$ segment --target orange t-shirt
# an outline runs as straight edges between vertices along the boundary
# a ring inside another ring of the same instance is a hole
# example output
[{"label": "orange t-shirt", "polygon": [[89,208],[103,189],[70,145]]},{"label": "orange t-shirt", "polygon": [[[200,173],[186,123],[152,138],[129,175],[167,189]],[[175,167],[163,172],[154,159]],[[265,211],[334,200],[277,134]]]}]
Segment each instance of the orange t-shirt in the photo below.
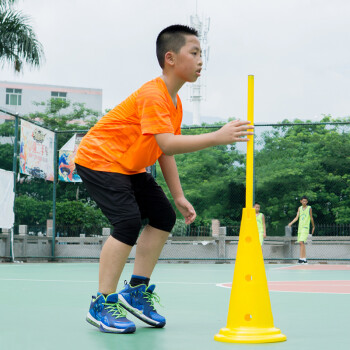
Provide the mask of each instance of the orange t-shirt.
[{"label": "orange t-shirt", "polygon": [[182,108],[179,96],[177,96],[177,108],[173,103],[164,81],[159,77],[148,82],[109,112],[96,123],[83,138],[77,151],[75,162],[80,165],[98,171],[115,172],[125,174],[135,174],[145,172],[145,167],[153,165],[162,154],[154,136],[155,134],[166,133],[181,134]]}]

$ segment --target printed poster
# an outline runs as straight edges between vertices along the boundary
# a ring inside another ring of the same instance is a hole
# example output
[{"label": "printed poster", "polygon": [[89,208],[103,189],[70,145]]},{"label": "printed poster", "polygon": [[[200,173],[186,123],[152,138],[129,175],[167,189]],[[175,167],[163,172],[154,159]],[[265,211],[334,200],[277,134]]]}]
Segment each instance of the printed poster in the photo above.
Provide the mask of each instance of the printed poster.
[{"label": "printed poster", "polygon": [[74,160],[77,150],[83,136],[75,134],[60,150],[59,155],[58,177],[60,181],[69,182],[82,182],[80,177],[76,171]]},{"label": "printed poster", "polygon": [[54,169],[53,165],[54,153],[54,132],[52,132],[27,121],[21,120],[20,158],[20,173],[47,180],[52,181],[54,180]]}]

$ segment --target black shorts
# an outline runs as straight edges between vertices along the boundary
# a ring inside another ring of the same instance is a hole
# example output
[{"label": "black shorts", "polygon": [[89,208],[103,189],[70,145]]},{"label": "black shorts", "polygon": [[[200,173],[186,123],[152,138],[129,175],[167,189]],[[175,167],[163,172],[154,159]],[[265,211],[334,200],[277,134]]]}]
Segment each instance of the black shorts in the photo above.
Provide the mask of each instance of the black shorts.
[{"label": "black shorts", "polygon": [[134,245],[137,239],[141,226],[141,220],[148,219],[149,225],[156,228],[170,233],[176,221],[176,216],[173,208],[162,189],[156,182],[150,173],[143,173],[132,175],[127,175],[118,173],[98,171],[92,170],[76,164],[77,171],[91,196],[114,227],[112,236],[126,244]]}]

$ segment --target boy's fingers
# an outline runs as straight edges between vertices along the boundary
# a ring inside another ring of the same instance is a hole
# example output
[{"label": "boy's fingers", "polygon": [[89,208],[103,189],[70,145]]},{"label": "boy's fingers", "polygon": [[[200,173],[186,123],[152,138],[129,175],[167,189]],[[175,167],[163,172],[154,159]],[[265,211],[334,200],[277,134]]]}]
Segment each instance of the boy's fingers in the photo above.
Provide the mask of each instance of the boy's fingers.
[{"label": "boy's fingers", "polygon": [[247,126],[249,125],[249,129],[250,128],[252,128],[255,126],[251,125],[248,124],[252,123],[249,121],[243,121],[237,120],[239,121],[234,121],[230,122],[230,124],[238,126]]},{"label": "boy's fingers", "polygon": [[246,135],[254,135],[254,132],[246,131],[240,131],[242,132],[238,132],[237,135],[243,135],[241,136]]},{"label": "boy's fingers", "polygon": [[235,129],[239,131],[247,130],[251,130],[254,129],[254,126],[248,125],[244,125],[242,126],[235,126]]},{"label": "boy's fingers", "polygon": [[241,124],[241,125],[245,124],[249,124],[251,122],[247,120],[235,120],[230,122],[232,124]]},{"label": "boy's fingers", "polygon": [[236,142],[247,142],[250,140],[246,138],[239,138],[234,141]]}]

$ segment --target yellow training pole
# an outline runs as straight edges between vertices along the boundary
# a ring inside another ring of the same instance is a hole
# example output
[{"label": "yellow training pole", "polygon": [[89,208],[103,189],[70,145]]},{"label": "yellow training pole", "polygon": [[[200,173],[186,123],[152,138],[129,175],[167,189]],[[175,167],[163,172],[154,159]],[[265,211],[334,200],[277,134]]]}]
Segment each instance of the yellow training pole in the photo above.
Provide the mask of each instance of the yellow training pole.
[{"label": "yellow training pole", "polygon": [[[227,322],[226,328],[222,328],[213,338],[218,341],[232,343],[257,343],[280,342],[286,340],[286,336],[282,334],[280,330],[274,327],[264,263],[261,246],[259,240],[259,236],[255,212],[253,205],[253,136],[249,136],[247,147],[246,182],[246,208],[243,209],[235,267],[230,299]],[[250,75],[248,78],[248,119],[253,125],[254,85],[254,76]]]},{"label": "yellow training pole", "polygon": [[[254,153],[253,155],[254,149],[254,135],[248,135],[249,140],[247,144],[246,172],[246,208],[253,208],[253,161]],[[247,119],[252,126],[254,123],[254,76],[249,74],[248,79],[248,102],[247,115]]]}]

